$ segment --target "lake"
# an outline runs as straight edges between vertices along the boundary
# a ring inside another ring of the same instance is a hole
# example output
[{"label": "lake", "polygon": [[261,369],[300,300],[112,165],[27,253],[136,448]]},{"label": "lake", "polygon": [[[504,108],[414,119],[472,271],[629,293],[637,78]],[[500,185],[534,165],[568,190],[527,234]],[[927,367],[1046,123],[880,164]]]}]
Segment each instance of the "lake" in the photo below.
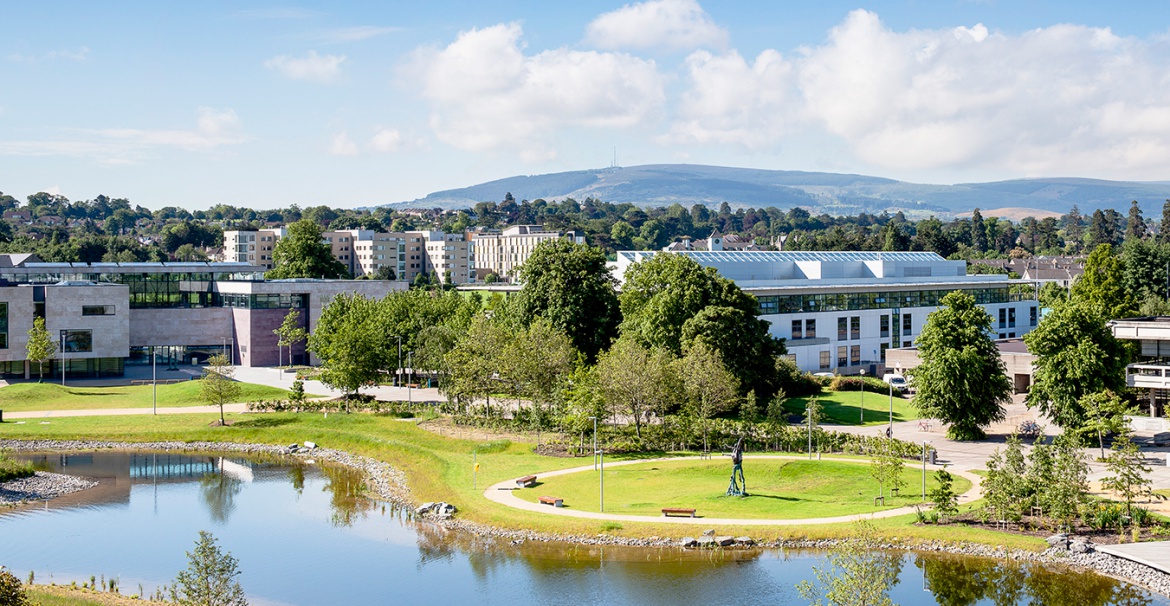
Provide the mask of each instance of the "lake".
[{"label": "lake", "polygon": [[[361,476],[345,468],[305,464],[293,459],[106,451],[28,456],[41,469],[97,478],[100,486],[52,501],[0,512],[0,561],[22,579],[33,569],[37,583],[87,581],[91,575],[119,578],[122,594],[138,593],[140,583],[148,595],[186,567],[186,556],[201,529],[209,531],[239,560],[242,586],[255,605],[410,604],[803,604],[794,585],[813,576],[813,566],[825,565],[825,553],[770,549],[709,553],[671,549],[582,547],[533,543],[514,545],[411,520],[406,512],[364,497]],[[959,556],[908,554],[894,561],[900,572],[891,596],[898,604],[1113,604],[1170,606],[1170,600],[1101,576]]]}]

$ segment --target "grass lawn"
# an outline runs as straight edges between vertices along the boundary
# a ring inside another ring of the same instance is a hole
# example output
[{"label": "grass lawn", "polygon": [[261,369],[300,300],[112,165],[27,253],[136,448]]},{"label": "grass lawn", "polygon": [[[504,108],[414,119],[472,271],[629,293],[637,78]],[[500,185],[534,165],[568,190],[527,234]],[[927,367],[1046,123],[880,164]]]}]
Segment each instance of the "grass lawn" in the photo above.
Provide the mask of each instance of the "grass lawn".
[{"label": "grass lawn", "polygon": [[[152,404],[152,386],[90,387],[73,387],[47,382],[43,383],[19,383],[0,388],[0,409],[8,412],[116,408],[150,408]],[[161,384],[157,386],[158,407],[196,406],[205,404],[200,397],[198,380],[172,384]],[[283,399],[288,397],[289,392],[283,389],[248,383],[241,383],[240,402],[263,400]]]},{"label": "grass lawn", "polygon": [[[816,396],[823,409],[823,424],[850,425],[861,425],[861,414],[862,392],[856,391],[847,391],[837,392],[827,391]],[[889,421],[890,401],[889,395],[867,392],[864,397],[865,411],[865,426],[886,425]],[[913,420],[919,418],[916,410],[907,399],[900,397],[895,393],[893,400],[893,418],[895,422]],[[791,414],[803,415],[808,397],[788,399],[784,405],[785,411]]]},{"label": "grass lawn", "polygon": [[127,606],[131,605],[148,606],[152,604],[162,604],[160,602],[141,600],[120,594],[60,586],[35,585],[31,586],[25,585],[25,591],[32,603],[38,606]]},{"label": "grass lawn", "polygon": [[[657,462],[607,468],[605,474],[606,509],[607,513],[659,516],[663,507],[695,508],[700,516],[713,518],[784,519],[827,517],[865,513],[921,503],[920,471],[904,468],[902,497],[888,497],[886,507],[872,505],[879,487],[870,475],[869,465],[832,460],[772,460],[746,459],[743,464],[750,497],[744,498],[724,496],[730,480],[730,463],[725,460],[698,460]],[[532,488],[516,491],[520,498],[534,502],[543,494],[562,498],[566,507],[598,512],[598,477],[591,471],[562,476],[551,477]],[[970,489],[970,481],[956,477],[954,488],[960,494]],[[937,485],[932,475],[928,475],[928,491]]]},{"label": "grass lawn", "polygon": [[[275,413],[269,414],[229,414],[234,424],[228,427],[209,427],[216,414],[55,418],[21,425],[0,423],[0,438],[39,439],[85,439],[136,442],[159,440],[198,441],[202,440],[285,444],[309,440],[324,446],[384,460],[405,472],[415,501],[446,501],[458,506],[460,518],[479,523],[553,533],[569,533],[589,536],[605,531],[605,522],[556,516],[543,516],[493,503],[482,496],[485,488],[493,483],[520,476],[587,464],[592,459],[551,457],[534,454],[532,443],[474,441],[438,435],[418,426],[418,420],[403,420],[372,414],[312,414]],[[1046,545],[1042,539],[955,526],[914,526],[914,515],[875,520],[875,525],[884,536],[916,540],[968,541],[1041,551]],[[780,538],[839,538],[853,534],[852,524],[770,527],[720,527],[720,534],[747,535],[764,541]],[[696,528],[650,521],[643,523],[623,523],[621,529],[609,529],[610,533],[628,536],[680,537],[697,532]],[[714,489],[723,494],[730,469],[726,461],[711,472],[718,481]],[[757,473],[750,458],[747,462],[749,490],[764,486],[764,474]],[[478,486],[473,488],[473,453],[478,451]],[[696,488],[696,494],[707,494],[708,488]]]}]

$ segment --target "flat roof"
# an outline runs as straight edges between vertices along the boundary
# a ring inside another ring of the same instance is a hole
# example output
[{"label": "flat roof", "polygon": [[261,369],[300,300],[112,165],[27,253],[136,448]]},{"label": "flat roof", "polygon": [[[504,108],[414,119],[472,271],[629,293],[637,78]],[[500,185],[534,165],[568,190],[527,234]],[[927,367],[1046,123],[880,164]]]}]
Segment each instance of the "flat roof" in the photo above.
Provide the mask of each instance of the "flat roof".
[{"label": "flat roof", "polygon": [[[944,262],[948,260],[933,252],[895,252],[873,251],[680,251],[670,253],[688,256],[698,261],[711,263],[718,262],[741,262],[745,261],[786,262],[808,261],[821,262],[908,261],[921,262]],[[633,261],[637,255],[652,255],[662,251],[619,251],[617,254]]]}]

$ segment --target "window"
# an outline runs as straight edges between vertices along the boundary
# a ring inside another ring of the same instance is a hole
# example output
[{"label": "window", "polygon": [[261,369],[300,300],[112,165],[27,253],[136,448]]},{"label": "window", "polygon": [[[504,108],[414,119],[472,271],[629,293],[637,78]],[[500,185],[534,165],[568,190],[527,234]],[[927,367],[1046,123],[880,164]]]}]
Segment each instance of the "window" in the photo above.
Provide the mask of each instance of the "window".
[{"label": "window", "polygon": [[8,302],[0,302],[0,349],[8,349]]},{"label": "window", "polygon": [[887,315],[882,315],[880,318],[880,338],[884,339],[889,338],[890,324],[890,317]]},{"label": "window", "polygon": [[795,340],[803,338],[802,320],[792,320],[791,325],[791,331],[792,339]]},{"label": "window", "polygon": [[65,353],[75,353],[92,352],[92,330],[61,330],[61,347]]},{"label": "window", "polygon": [[809,319],[805,321],[805,338],[816,338],[816,319]]},{"label": "window", "polygon": [[880,343],[880,361],[884,363],[886,360],[886,352],[889,347],[888,343]]},{"label": "window", "polygon": [[1030,309],[1030,315],[1029,319],[1030,325],[1034,327],[1037,326],[1038,316],[1038,310],[1036,306],[1032,306]]},{"label": "window", "polygon": [[826,370],[830,368],[831,364],[831,354],[829,350],[824,350],[819,352],[819,368],[822,370]]},{"label": "window", "polygon": [[854,366],[860,365],[861,362],[860,347],[859,345],[853,345],[850,350],[850,364]]},{"label": "window", "polygon": [[860,339],[860,317],[855,316],[850,319],[850,340],[856,340]]},{"label": "window", "polygon": [[1016,310],[1014,307],[1008,309],[1008,327],[1013,329],[1016,325]]},{"label": "window", "polygon": [[106,316],[115,315],[115,307],[112,305],[84,305],[82,308],[82,316]]},{"label": "window", "polygon": [[998,310],[998,323],[1000,328],[1005,327],[1006,323],[1006,318],[1007,310],[1002,308]]},{"label": "window", "polygon": [[839,317],[838,320],[838,328],[837,330],[838,334],[837,339],[842,341],[847,340],[848,334],[848,325],[847,327],[848,319],[845,317]]},{"label": "window", "polygon": [[902,319],[902,332],[908,334],[912,332],[912,314],[903,314]]},{"label": "window", "polygon": [[848,348],[845,346],[840,346],[837,348],[838,352],[838,356],[837,367],[843,367],[847,366],[848,361],[847,357],[848,353]]},{"label": "window", "polygon": [[797,361],[797,356],[794,354],[786,354],[786,358],[790,361],[795,364]]}]

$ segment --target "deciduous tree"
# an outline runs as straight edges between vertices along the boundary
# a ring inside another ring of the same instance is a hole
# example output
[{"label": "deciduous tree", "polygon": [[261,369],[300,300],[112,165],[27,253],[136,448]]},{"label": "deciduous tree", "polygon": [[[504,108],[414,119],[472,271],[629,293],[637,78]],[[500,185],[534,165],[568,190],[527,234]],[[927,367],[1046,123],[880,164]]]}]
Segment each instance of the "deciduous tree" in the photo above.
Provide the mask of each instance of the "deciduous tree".
[{"label": "deciduous tree", "polygon": [[325,307],[315,329],[309,338],[308,348],[322,361],[321,381],[329,386],[343,391],[346,401],[363,386],[377,381],[380,371],[388,367],[386,345],[379,319],[377,302],[356,294],[341,293],[332,298]]},{"label": "deciduous tree", "polygon": [[671,354],[663,349],[647,349],[632,338],[622,336],[600,357],[597,365],[598,381],[601,391],[609,406],[616,414],[628,416],[634,423],[638,441],[642,439],[641,426],[656,416],[665,414],[674,402],[679,386]]},{"label": "deciduous tree", "polygon": [[1148,476],[1150,468],[1144,464],[1139,447],[1131,441],[1126,434],[1114,440],[1109,457],[1106,460],[1106,467],[1110,474],[1101,480],[1102,487],[1116,493],[1123,501],[1126,507],[1127,515],[1132,515],[1133,502],[1141,496],[1150,497],[1152,483]]},{"label": "deciduous tree", "polygon": [[1116,393],[1125,388],[1125,369],[1128,359],[1126,348],[1112,335],[1098,306],[1082,303],[1071,302],[1057,307],[1042,320],[1037,327],[1024,336],[1029,351],[1037,356],[1033,382],[1025,401],[1029,407],[1038,408],[1062,428],[1073,430],[1084,425],[1086,415],[1080,400],[1084,395],[1110,390]]},{"label": "deciduous tree", "polygon": [[209,358],[200,382],[200,391],[201,399],[210,406],[218,406],[220,413],[220,426],[226,425],[223,408],[225,404],[234,402],[238,399],[241,392],[241,384],[234,379],[234,368],[229,359],[222,354],[216,354]]},{"label": "deciduous tree", "polygon": [[992,318],[974,300],[971,295],[956,290],[943,298],[939,309],[930,314],[917,342],[921,365],[907,373],[913,377],[917,393],[913,402],[924,416],[938,419],[949,424],[948,437],[961,440],[979,439],[985,435],[983,428],[993,422],[1004,418],[1004,403],[1010,398],[1011,386],[998,350],[990,336]]},{"label": "deciduous tree", "polygon": [[44,317],[36,316],[33,321],[33,327],[29,330],[26,348],[26,359],[31,363],[38,363],[39,377],[42,382],[44,377],[44,362],[53,359],[57,352],[57,347],[47,329]]},{"label": "deciduous tree", "polygon": [[1072,284],[1072,300],[1098,306],[1107,319],[1130,317],[1137,311],[1136,299],[1125,288],[1122,260],[1114,254],[1112,244],[1102,244],[1093,250],[1086,261],[1083,275]]},{"label": "deciduous tree", "polygon": [[720,353],[701,340],[691,346],[677,363],[679,372],[686,395],[686,410],[702,424],[704,452],[709,451],[708,436],[709,420],[717,415],[731,410],[737,398],[737,387],[735,378],[724,365]]},{"label": "deciduous tree", "polygon": [[805,580],[796,586],[802,598],[817,606],[893,606],[894,602],[890,599],[889,592],[897,583],[901,569],[902,555],[878,549],[877,532],[871,521],[860,521],[855,524],[856,536],[845,541],[829,554],[827,566],[817,566],[813,568],[817,584]]},{"label": "deciduous tree", "polygon": [[177,575],[170,591],[171,600],[183,606],[246,606],[247,602],[244,592],[237,578],[241,573],[238,567],[238,560],[228,552],[221,550],[212,534],[201,530],[193,552],[187,552],[188,567]]},{"label": "deciduous tree", "polygon": [[1085,415],[1085,422],[1076,432],[1081,435],[1095,435],[1098,439],[1101,459],[1105,459],[1104,447],[1103,443],[1105,435],[1111,433],[1122,433],[1128,429],[1128,424],[1125,416],[1129,411],[1129,405],[1112,391],[1106,391],[1087,394],[1080,399],[1079,404]]},{"label": "deciduous tree", "polygon": [[278,349],[281,347],[289,347],[288,363],[292,365],[292,350],[296,343],[304,341],[308,338],[308,332],[301,326],[300,313],[297,309],[290,309],[283,320],[281,325],[272,332],[278,336]]},{"label": "deciduous tree", "polygon": [[335,279],[347,277],[349,273],[345,266],[333,256],[331,247],[322,241],[322,231],[319,224],[309,219],[303,219],[294,223],[288,227],[288,234],[277,242],[272,254],[274,268],[266,273],[267,279],[312,278]]}]

